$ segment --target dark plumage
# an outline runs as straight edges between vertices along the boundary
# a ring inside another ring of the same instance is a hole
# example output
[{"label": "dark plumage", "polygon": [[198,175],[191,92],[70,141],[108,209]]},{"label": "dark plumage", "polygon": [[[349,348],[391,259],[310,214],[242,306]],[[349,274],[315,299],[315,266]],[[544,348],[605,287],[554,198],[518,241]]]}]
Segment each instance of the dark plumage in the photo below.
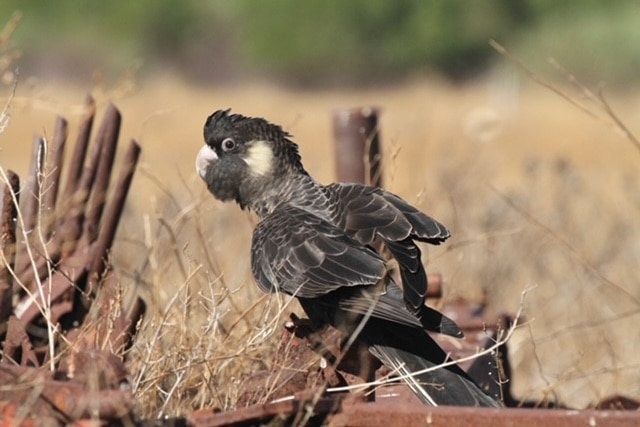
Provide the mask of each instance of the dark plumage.
[{"label": "dark plumage", "polygon": [[[207,118],[204,129],[205,144],[197,155],[196,168],[212,194],[222,201],[234,200],[243,208],[256,212],[262,218],[253,235],[251,257],[252,271],[260,288],[267,292],[279,291],[296,296],[312,322],[319,326],[330,324],[350,335],[361,321],[365,323],[357,338],[369,347],[371,352],[390,368],[405,373],[432,367],[447,361],[446,355],[424,330],[462,337],[462,333],[453,321],[425,305],[427,278],[416,242],[440,244],[450,236],[446,227],[418,210],[399,197],[382,189],[356,184],[334,184],[323,186],[311,178],[303,168],[297,146],[283,129],[260,118],[251,118],[221,110]],[[457,365],[414,376],[406,382],[426,404],[436,405],[498,406]],[[392,280],[387,263],[374,248],[377,241],[383,243],[399,264],[402,288]]]}]

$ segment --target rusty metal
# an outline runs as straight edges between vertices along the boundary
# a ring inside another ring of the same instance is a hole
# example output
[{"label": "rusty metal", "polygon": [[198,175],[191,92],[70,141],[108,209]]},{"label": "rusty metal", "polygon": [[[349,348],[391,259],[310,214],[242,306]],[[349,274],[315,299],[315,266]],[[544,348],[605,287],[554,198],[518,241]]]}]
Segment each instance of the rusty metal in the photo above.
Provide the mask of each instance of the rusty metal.
[{"label": "rusty metal", "polygon": [[[59,262],[63,257],[70,256],[77,249],[81,251],[85,250],[87,245],[95,240],[100,223],[114,158],[121,119],[120,114],[114,106],[110,105],[106,112],[98,134],[92,146],[88,162],[81,174],[80,181],[73,194],[71,200],[58,201],[66,212],[56,224],[56,233],[47,245],[48,260],[37,256],[35,260],[36,266],[35,270],[29,262],[16,267],[17,274],[22,280],[33,292],[37,277],[41,277],[47,273],[49,264]],[[84,132],[90,128],[93,114],[89,114],[87,120],[81,123],[81,135],[78,142],[83,146],[81,150],[74,150],[74,161],[82,159],[86,146]],[[79,170],[78,166],[73,163],[69,166],[73,174],[77,174]],[[121,198],[119,194],[115,194],[116,201],[121,204]],[[68,186],[65,195],[72,190]],[[91,206],[86,208],[90,200]],[[85,247],[81,241],[82,236]],[[113,222],[112,218],[108,224]],[[114,227],[110,225],[109,229]]]},{"label": "rusty metal", "polygon": [[637,426],[640,416],[636,411],[542,409],[453,407],[449,406],[429,407],[420,404],[417,400],[406,399],[397,396],[379,399],[375,402],[368,402],[346,399],[344,395],[310,396],[252,406],[227,412],[211,409],[195,411],[188,417],[188,424],[199,427],[234,426],[238,427],[258,425],[265,425],[270,423],[296,425],[296,421],[306,420],[314,425],[365,427],[388,426],[452,426],[524,426],[605,426]]},{"label": "rusty metal", "polygon": [[62,209],[67,212],[67,215],[59,217],[56,225],[57,233],[53,240],[50,252],[60,251],[62,256],[70,254],[74,249],[81,232],[82,211],[84,207],[83,196],[78,191],[83,172],[83,168],[88,148],[95,115],[95,102],[92,97],[88,95],[85,100],[85,111],[81,119],[77,137],[71,160],[68,167],[65,190],[62,199]]},{"label": "rusty metal", "polygon": [[243,426],[261,425],[267,422],[275,422],[284,425],[305,425],[300,423],[306,419],[310,425],[317,425],[325,419],[327,414],[334,412],[340,408],[341,402],[340,398],[332,398],[308,399],[293,399],[284,401],[252,406],[247,408],[226,412],[218,412],[211,410],[194,411],[188,418],[189,425],[200,427]]},{"label": "rusty metal", "polygon": [[[352,346],[345,354],[343,346],[343,336],[333,329],[317,331],[307,319],[301,319],[292,314],[284,329],[291,335],[283,335],[277,357],[273,364],[277,372],[262,371],[248,378],[241,388],[247,391],[240,396],[239,402],[242,407],[252,403],[258,403],[266,397],[261,391],[268,382],[272,392],[267,398],[274,399],[294,395],[312,387],[319,388],[338,387],[361,384],[386,376],[389,372],[377,359],[373,358],[365,347]],[[478,352],[495,344],[499,332],[510,326],[509,320],[504,319],[489,321],[481,317],[482,313],[475,305],[457,302],[456,307],[463,319],[478,317],[478,323],[482,322],[485,327],[481,330],[464,330],[467,336],[464,341],[437,334],[431,335],[453,359],[470,358],[459,365],[468,372],[488,394],[499,400],[504,399],[509,405],[514,406],[518,404],[510,393],[510,370],[506,345],[501,346],[491,353],[474,357]],[[401,394],[404,401],[411,401],[421,404],[404,384],[392,384],[377,389],[376,394]],[[374,393],[365,392],[363,397],[370,400],[374,399]],[[321,356],[325,362],[320,366]]]},{"label": "rusty metal", "polygon": [[337,109],[332,112],[333,133],[335,142],[336,173],[338,181],[370,184],[376,186],[382,186],[381,152],[378,121],[379,109],[374,107],[364,107],[366,108]]},{"label": "rusty metal", "polygon": [[70,201],[76,192],[81,177],[87,149],[95,115],[95,102],[91,96],[87,95],[85,102],[85,111],[80,121],[77,138],[72,156],[67,173],[66,183],[63,200]]},{"label": "rusty metal", "polygon": [[99,236],[92,263],[89,270],[90,290],[92,287],[92,283],[102,275],[106,267],[108,252],[112,246],[123,209],[140,153],[140,147],[136,142],[132,140],[123,162],[123,165],[119,180],[114,192],[109,209],[103,222],[104,224]]},{"label": "rusty metal", "polygon": [[3,343],[3,356],[0,364],[7,364],[18,363],[23,366],[38,366],[39,364],[31,342],[25,329],[25,325],[16,318],[12,316],[9,320],[8,325],[7,334]]},{"label": "rusty metal", "polygon": [[[25,254],[19,278],[31,291],[30,296],[11,288],[14,280],[5,268],[0,270],[2,282],[0,328],[3,349],[0,369],[0,410],[12,423],[37,424],[39,419],[52,425],[60,425],[87,419],[133,424],[131,394],[128,389],[127,372],[121,359],[135,336],[136,327],[145,311],[145,304],[138,297],[128,309],[124,308],[118,279],[113,272],[108,272],[108,257],[122,213],[140,152],[138,144],[132,141],[123,160],[117,181],[109,192],[121,118],[115,106],[109,106],[99,132],[92,144],[88,144],[95,108],[92,98],[87,98],[88,110],[80,125],[78,140],[67,175],[67,185],[63,193],[59,194],[67,129],[66,121],[58,117],[53,141],[51,163],[43,170],[43,142],[37,139],[32,168],[27,200],[23,200],[22,213],[27,226],[34,227],[37,220],[47,220],[50,228],[37,231],[52,235],[43,254],[42,242],[22,242],[23,246],[31,243],[35,266]],[[10,195],[18,191],[17,175],[9,173],[11,186],[4,189],[0,226],[2,230],[1,250],[8,256],[15,245],[15,221],[18,211]],[[51,357],[46,322],[56,325],[65,337],[56,334],[54,346],[58,349],[55,373],[41,368]],[[42,184],[42,198],[33,197],[41,192],[33,186]],[[94,304],[96,308],[91,319],[86,315]],[[91,152],[85,164],[85,156],[89,147]],[[12,308],[13,299],[20,301]],[[47,310],[43,310],[45,303],[50,304]],[[87,286],[92,275],[92,287]],[[30,402],[27,409],[24,402]]]},{"label": "rusty metal", "polygon": [[21,202],[23,206],[22,215],[25,230],[28,234],[35,227],[39,210],[40,200],[39,201],[40,193],[41,175],[44,171],[44,166],[46,154],[46,147],[44,139],[40,136],[34,137],[32,160],[24,193],[21,198]]},{"label": "rusty metal", "polygon": [[120,291],[115,275],[110,272],[101,283],[100,290],[93,304],[97,307],[93,316],[87,321],[83,336],[73,340],[76,344],[81,341],[92,347],[107,348],[115,355],[123,356],[128,348],[133,344],[137,323],[142,317],[146,309],[144,302],[138,297],[131,308],[127,310],[122,306]]},{"label": "rusty metal", "polygon": [[[624,396],[619,395],[615,395],[606,398],[594,405],[594,409],[601,410],[640,410],[640,401]],[[639,416],[640,419],[640,413]]]},{"label": "rusty metal", "polygon": [[92,240],[97,237],[98,227],[104,208],[106,201],[108,188],[115,156],[121,123],[121,116],[118,110],[113,104],[109,104],[104,114],[103,125],[100,130],[98,137],[101,146],[100,157],[95,174],[95,182],[91,189],[91,203],[87,211],[85,223],[86,235]]},{"label": "rusty metal", "polygon": [[32,427],[58,427],[62,421],[50,416],[35,416],[31,414],[25,414],[24,405],[11,402],[0,402],[0,420],[3,421],[2,426],[11,426]]},{"label": "rusty metal", "polygon": [[427,278],[428,286],[426,298],[431,299],[438,299],[442,297],[443,293],[442,289],[443,287],[443,279],[442,275],[438,273],[428,274]]},{"label": "rusty metal", "polygon": [[51,164],[47,166],[45,175],[43,178],[44,190],[42,196],[42,204],[43,216],[41,220],[43,228],[42,234],[46,240],[49,240],[55,220],[55,211],[59,190],[60,176],[63,166],[65,146],[68,134],[68,123],[63,117],[57,117],[54,134],[49,149],[51,153]]},{"label": "rusty metal", "polygon": [[27,246],[32,244],[35,240],[34,235],[34,230],[36,226],[39,212],[40,198],[41,179],[45,157],[45,140],[40,136],[35,136],[34,141],[32,160],[28,178],[25,187],[21,192],[21,201],[22,207],[21,212],[22,220],[19,224],[22,226],[18,235],[16,248],[15,271],[19,273],[29,268],[31,262],[27,250]]},{"label": "rusty metal", "polygon": [[132,400],[130,391],[126,390],[100,387],[108,384],[100,382],[101,369],[109,371],[112,361],[98,358],[99,366],[94,363],[97,361],[85,360],[87,373],[70,379],[62,380],[55,379],[51,372],[42,368],[26,368],[22,366],[14,366],[0,365],[0,382],[5,385],[0,390],[0,401],[30,402],[29,415],[36,415],[53,418],[64,423],[83,418],[120,419],[130,413],[132,409]]},{"label": "rusty metal", "polygon": [[12,284],[13,283],[11,271],[14,269],[16,240],[16,223],[18,212],[17,206],[14,200],[14,196],[18,201],[19,193],[19,176],[9,169],[6,174],[8,182],[3,187],[1,204],[0,223],[0,250],[3,261],[0,261],[0,337],[5,335],[7,327],[7,323],[12,310],[12,298],[14,291]]},{"label": "rusty metal", "polygon": [[514,426],[543,426],[547,427],[560,426],[592,426],[615,427],[638,426],[639,417],[637,413],[630,411],[561,410],[557,409],[524,409],[504,408],[500,409],[486,408],[452,407],[427,407],[419,405],[410,405],[395,401],[389,402],[381,400],[373,404],[354,402],[350,404],[344,404],[341,412],[331,416],[327,421],[327,425],[334,426],[370,427],[381,426],[388,426],[391,419],[394,425],[407,426],[428,425],[433,427],[454,425],[459,426],[489,427]]},{"label": "rusty metal", "polygon": [[[46,301],[57,302],[64,293],[69,290],[73,290],[76,285],[87,272],[87,265],[92,259],[89,250],[86,246],[81,246],[73,255],[65,258],[61,263],[47,285],[42,287],[42,293]],[[33,294],[34,297],[25,296],[16,307],[15,311],[17,315],[23,322],[28,323],[32,322],[35,318],[41,314],[40,307],[42,303],[39,295]]]},{"label": "rusty metal", "polygon": [[[86,224],[87,207],[100,165],[104,145],[111,143],[113,135],[117,134],[116,129],[119,129],[120,115],[111,105],[104,117],[94,142],[89,148],[88,158],[81,171],[77,186],[73,192],[72,198],[69,202],[69,212],[60,227],[59,240],[54,244],[61,249],[62,256],[72,253],[78,244],[83,232],[91,231],[91,235],[84,233],[84,237],[90,241],[95,239],[93,232],[96,227],[95,221],[99,216],[97,208],[92,208],[91,227]],[[104,196],[104,189],[99,196],[98,201]],[[111,169],[104,166],[102,170]],[[111,151],[113,147],[106,150]]]},{"label": "rusty metal", "polygon": [[[291,314],[290,319],[284,326],[284,330],[280,338],[280,346],[270,369],[257,372],[245,379],[242,384],[241,390],[243,390],[238,399],[238,408],[258,404],[265,403],[265,399],[274,400],[294,395],[309,389],[321,387],[324,381],[320,368],[318,351],[329,358],[328,353],[313,347],[319,343],[334,342],[332,335],[323,335],[320,339],[312,335],[315,331],[306,326],[309,322],[305,319],[299,319],[295,314]],[[266,397],[264,391],[266,384],[270,384],[269,393]],[[346,381],[342,380],[341,384],[346,386]],[[324,334],[332,334],[329,330]]]}]

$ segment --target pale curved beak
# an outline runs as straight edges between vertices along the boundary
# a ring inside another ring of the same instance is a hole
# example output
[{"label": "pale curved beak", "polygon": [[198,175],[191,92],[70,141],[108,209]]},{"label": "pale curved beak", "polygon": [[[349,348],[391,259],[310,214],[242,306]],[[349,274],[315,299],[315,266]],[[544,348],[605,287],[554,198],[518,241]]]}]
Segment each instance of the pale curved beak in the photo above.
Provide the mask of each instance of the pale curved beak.
[{"label": "pale curved beak", "polygon": [[196,158],[196,164],[195,164],[197,172],[202,179],[205,179],[206,172],[210,165],[216,161],[218,157],[214,150],[207,145],[204,145],[199,151]]}]

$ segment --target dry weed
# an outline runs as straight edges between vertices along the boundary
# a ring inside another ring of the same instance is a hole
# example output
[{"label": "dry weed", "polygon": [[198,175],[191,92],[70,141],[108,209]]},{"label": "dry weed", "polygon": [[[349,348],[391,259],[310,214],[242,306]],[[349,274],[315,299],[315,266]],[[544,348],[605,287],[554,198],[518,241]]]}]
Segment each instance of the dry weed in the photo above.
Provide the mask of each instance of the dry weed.
[{"label": "dry weed", "polygon": [[[210,407],[233,409],[241,392],[241,383],[250,373],[270,367],[279,343],[273,332],[280,328],[290,308],[280,297],[271,298],[258,291],[249,276],[244,248],[233,240],[238,236],[249,237],[251,226],[245,215],[231,218],[217,206],[213,211],[203,203],[201,192],[198,197],[189,193],[187,203],[181,204],[174,199],[159,207],[156,214],[147,213],[143,220],[144,235],[140,241],[129,238],[125,244],[136,245],[142,255],[137,258],[141,266],[133,270],[123,270],[122,274],[133,278],[150,304],[151,310],[140,327],[136,342],[127,357],[133,377],[133,388],[142,415],[150,417],[185,414],[195,409]],[[220,253],[239,260],[231,260],[231,268],[219,264]],[[268,388],[263,391],[265,400],[269,392]],[[119,265],[132,266],[130,261]]]}]

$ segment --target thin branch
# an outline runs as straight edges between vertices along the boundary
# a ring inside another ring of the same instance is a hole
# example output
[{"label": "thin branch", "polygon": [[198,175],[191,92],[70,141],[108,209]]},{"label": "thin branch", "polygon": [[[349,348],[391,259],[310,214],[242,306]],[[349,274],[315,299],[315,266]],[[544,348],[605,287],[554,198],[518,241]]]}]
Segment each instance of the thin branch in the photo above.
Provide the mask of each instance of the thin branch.
[{"label": "thin branch", "polygon": [[566,238],[537,219],[524,209],[519,206],[507,196],[494,187],[493,189],[502,199],[505,203],[529,222],[539,228],[543,230],[555,240],[568,250],[578,261],[584,267],[593,274],[605,284],[611,288],[623,294],[637,305],[640,306],[640,300],[634,295],[619,285],[607,278],[594,267],[592,263],[588,261],[587,257],[572,245]]},{"label": "thin branch", "polygon": [[570,95],[543,79],[517,58],[513,55],[503,46],[495,40],[490,40],[489,44],[500,54],[516,65],[520,69],[524,72],[535,82],[554,93],[586,114],[590,117],[603,122],[621,132],[624,137],[640,152],[640,141],[621,120],[611,107],[604,95],[602,90],[599,90],[597,96],[587,87],[580,82],[574,75],[570,73],[556,61],[552,59],[549,62],[557,69],[566,75],[569,81],[583,91],[588,98],[595,103],[598,108],[602,111],[603,115],[593,111]]}]

